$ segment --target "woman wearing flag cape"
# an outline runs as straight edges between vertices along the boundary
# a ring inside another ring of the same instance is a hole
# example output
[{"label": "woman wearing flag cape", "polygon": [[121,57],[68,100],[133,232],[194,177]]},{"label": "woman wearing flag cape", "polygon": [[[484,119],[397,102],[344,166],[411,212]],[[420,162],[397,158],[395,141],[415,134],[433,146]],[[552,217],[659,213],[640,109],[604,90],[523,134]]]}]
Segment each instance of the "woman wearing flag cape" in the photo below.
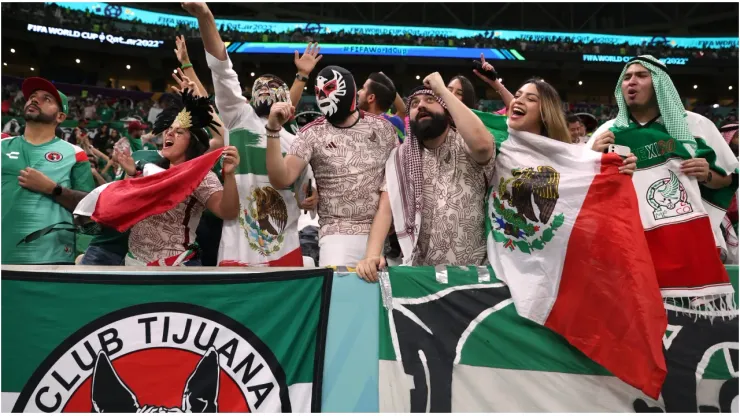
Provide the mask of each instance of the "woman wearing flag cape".
[{"label": "woman wearing flag cape", "polygon": [[[357,272],[360,277],[368,281],[377,281],[377,269],[385,267],[385,259],[380,255],[384,238],[388,231],[387,227],[393,222],[403,251],[404,264],[413,265],[429,265],[427,261],[414,254],[418,247],[416,238],[406,231],[405,227],[409,219],[417,217],[416,224],[420,227],[421,223],[429,223],[419,215],[411,214],[416,210],[398,190],[410,188],[409,184],[420,178],[412,178],[412,170],[405,167],[402,160],[386,164],[386,183],[397,183],[401,186],[389,186],[388,199],[381,198],[381,208],[376,215],[370,236],[365,259],[357,266]],[[524,141],[534,138],[549,139],[570,144],[570,137],[561,107],[561,102],[559,96],[553,87],[541,79],[530,79],[523,84],[510,103],[508,114],[508,135],[520,135]],[[534,212],[528,198],[529,206],[523,206],[524,196],[514,192],[511,202],[517,204],[522,214],[531,216]],[[632,174],[635,169],[636,158],[631,154],[619,169],[621,173]],[[542,213],[543,208],[538,205],[554,203],[554,201],[535,200]],[[410,129],[406,136],[411,140],[418,140]],[[402,146],[404,150],[411,147],[411,141],[407,140]],[[481,233],[484,233],[484,218],[480,218]],[[392,160],[399,152],[395,152],[391,157]],[[501,142],[503,138],[497,137],[496,141]],[[496,186],[495,181],[487,186]],[[382,207],[389,203],[390,207]],[[539,173],[540,178],[545,173]],[[396,169],[397,165],[403,169]]]},{"label": "woman wearing flag cape", "polygon": [[[225,221],[238,217],[239,201],[234,172],[240,161],[237,149],[231,146],[208,153],[209,139],[205,129],[219,127],[212,114],[209,100],[205,97],[196,97],[191,90],[185,89],[181,94],[181,101],[163,111],[157,118],[152,132],[163,135],[162,163],[158,166],[150,163],[138,169],[135,178],[105,185],[96,189],[78,205],[74,215],[91,217],[96,223],[112,227],[122,232],[130,228],[129,251],[124,264],[138,266],[200,266],[195,238],[195,232],[202,213],[206,208]],[[223,187],[215,173],[210,170],[223,155]]]}]

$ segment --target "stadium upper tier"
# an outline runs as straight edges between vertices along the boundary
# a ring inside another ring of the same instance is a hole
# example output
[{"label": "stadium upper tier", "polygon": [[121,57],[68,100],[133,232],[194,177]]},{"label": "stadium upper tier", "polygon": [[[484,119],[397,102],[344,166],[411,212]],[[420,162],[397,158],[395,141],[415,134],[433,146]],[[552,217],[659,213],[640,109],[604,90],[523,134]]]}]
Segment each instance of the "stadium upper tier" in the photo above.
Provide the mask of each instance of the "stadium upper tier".
[{"label": "stadium upper tier", "polygon": [[[428,27],[301,23],[267,22],[240,20],[216,19],[224,40],[231,42],[300,43],[315,40],[327,44],[379,45],[417,47],[492,48],[515,48],[520,51],[572,52],[585,54],[630,55],[649,53],[664,57],[687,57],[713,59],[722,58],[737,59],[738,38],[664,37],[498,30],[478,30]],[[152,46],[181,33],[191,38],[198,36],[196,19],[189,16],[155,12],[108,3],[86,2],[72,3],[61,2],[57,3],[2,3],[3,14],[12,15],[14,20],[29,22],[27,31],[75,37],[85,32],[108,38],[125,37],[117,42],[137,46]]]}]

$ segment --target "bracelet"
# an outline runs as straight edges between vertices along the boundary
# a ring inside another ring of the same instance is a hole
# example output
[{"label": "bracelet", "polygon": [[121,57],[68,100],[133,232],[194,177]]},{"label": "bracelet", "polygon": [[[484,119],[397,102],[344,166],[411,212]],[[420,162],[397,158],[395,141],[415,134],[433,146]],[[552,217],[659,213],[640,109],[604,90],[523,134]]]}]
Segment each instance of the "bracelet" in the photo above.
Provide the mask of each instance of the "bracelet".
[{"label": "bracelet", "polygon": [[276,134],[272,135],[274,134],[268,134],[265,136],[269,139],[280,139],[280,136]]},{"label": "bracelet", "polygon": [[265,125],[265,128],[267,132],[276,133],[280,133],[281,129],[272,129]]},{"label": "bracelet", "polygon": [[188,68],[192,68],[193,66],[193,64],[191,63],[186,63],[188,64],[183,64],[180,69],[184,70]]},{"label": "bracelet", "polygon": [[300,73],[296,73],[295,79],[302,82],[308,82],[310,78],[302,76]]}]

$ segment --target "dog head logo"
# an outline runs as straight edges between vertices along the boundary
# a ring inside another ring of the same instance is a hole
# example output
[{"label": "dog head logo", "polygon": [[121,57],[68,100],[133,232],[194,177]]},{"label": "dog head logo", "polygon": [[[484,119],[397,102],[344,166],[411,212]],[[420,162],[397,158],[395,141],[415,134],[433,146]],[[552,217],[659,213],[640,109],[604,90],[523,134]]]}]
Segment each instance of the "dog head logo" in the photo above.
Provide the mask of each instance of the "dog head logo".
[{"label": "dog head logo", "polygon": [[84,326],[61,343],[35,371],[21,391],[13,407],[13,412],[72,412],[77,413],[98,412],[172,413],[255,412],[292,412],[284,370],[269,347],[243,324],[217,311],[186,303],[163,302],[138,305],[122,309],[101,317]]},{"label": "dog head logo", "polygon": [[92,378],[92,399],[93,411],[99,413],[171,413],[175,412],[194,413],[213,413],[218,412],[217,398],[220,369],[218,359],[218,354],[214,348],[210,348],[200,361],[188,379],[183,391],[182,404],[181,408],[168,408],[163,406],[151,405],[146,404],[142,406],[136,396],[115,371],[107,354],[102,351],[98,354]]}]

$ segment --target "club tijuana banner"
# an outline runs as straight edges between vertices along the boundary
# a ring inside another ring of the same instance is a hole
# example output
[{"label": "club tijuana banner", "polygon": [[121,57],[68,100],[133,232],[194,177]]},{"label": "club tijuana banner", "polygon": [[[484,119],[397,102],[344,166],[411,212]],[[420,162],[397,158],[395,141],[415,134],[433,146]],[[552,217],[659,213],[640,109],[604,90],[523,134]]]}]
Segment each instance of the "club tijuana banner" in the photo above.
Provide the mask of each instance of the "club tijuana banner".
[{"label": "club tijuana banner", "polygon": [[3,412],[229,412],[320,412],[325,340],[332,281],[332,270],[309,270],[262,273],[243,273],[125,272],[113,274],[34,272],[2,268],[2,408]]},{"label": "club tijuana banner", "polygon": [[[703,316],[697,316],[681,304],[665,304],[668,323],[662,343],[668,371],[659,399],[654,401],[615,377],[574,348],[563,338],[548,329],[518,315],[508,287],[494,276],[490,268],[430,267],[422,268],[396,267],[381,282],[383,290],[380,321],[379,406],[381,412],[731,412],[738,413],[738,317],[707,304]],[[737,292],[737,277],[735,273],[733,284]]]}]

